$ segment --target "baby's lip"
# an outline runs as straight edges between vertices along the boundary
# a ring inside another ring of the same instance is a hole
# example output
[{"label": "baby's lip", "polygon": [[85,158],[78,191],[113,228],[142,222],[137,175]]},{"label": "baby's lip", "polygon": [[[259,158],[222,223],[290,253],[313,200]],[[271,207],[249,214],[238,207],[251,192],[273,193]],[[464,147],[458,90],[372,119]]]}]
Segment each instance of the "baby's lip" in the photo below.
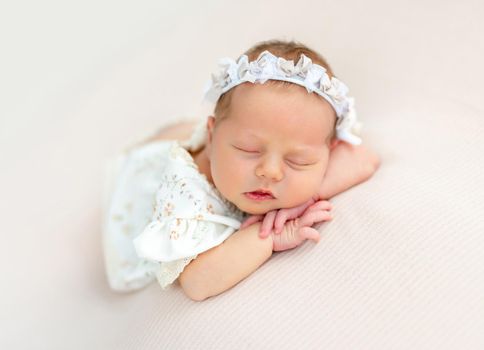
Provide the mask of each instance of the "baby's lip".
[{"label": "baby's lip", "polygon": [[257,190],[250,192],[247,193],[259,193],[271,195],[274,199],[275,197],[271,191],[270,190],[262,189],[257,189]]}]

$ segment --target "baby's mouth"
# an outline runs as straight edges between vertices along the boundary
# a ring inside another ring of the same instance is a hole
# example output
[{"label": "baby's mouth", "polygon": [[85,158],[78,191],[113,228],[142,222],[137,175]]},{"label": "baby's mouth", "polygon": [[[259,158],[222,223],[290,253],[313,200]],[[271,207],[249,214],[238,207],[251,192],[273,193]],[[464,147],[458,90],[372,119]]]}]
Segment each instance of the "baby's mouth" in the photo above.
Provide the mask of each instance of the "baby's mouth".
[{"label": "baby's mouth", "polygon": [[270,193],[258,191],[255,191],[251,192],[246,192],[245,194],[248,198],[256,200],[264,200],[275,199],[275,197]]}]

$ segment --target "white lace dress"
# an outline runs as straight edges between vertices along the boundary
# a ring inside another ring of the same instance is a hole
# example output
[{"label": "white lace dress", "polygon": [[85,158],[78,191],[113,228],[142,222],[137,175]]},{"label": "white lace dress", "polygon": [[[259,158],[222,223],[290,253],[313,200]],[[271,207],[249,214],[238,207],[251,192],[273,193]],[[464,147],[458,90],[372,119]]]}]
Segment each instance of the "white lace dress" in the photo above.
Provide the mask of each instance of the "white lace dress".
[{"label": "white lace dress", "polygon": [[163,289],[174,282],[187,264],[199,254],[220,244],[239,228],[241,223],[247,215],[225,199],[199,170],[188,150],[195,150],[200,146],[193,137],[187,142],[170,141],[159,141],[147,144],[125,152],[112,159],[108,165],[103,220],[103,243],[106,273],[110,287],[117,291],[129,291],[142,288],[156,279]]}]

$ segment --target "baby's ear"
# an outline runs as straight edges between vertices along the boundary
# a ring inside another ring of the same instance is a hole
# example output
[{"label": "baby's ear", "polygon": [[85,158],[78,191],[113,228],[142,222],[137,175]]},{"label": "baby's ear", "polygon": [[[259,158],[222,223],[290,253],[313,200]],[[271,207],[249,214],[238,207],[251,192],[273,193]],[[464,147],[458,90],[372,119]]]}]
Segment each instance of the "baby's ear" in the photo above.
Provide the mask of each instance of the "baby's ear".
[{"label": "baby's ear", "polygon": [[342,141],[336,138],[333,138],[330,142],[330,150],[331,150],[337,146],[337,145]]},{"label": "baby's ear", "polygon": [[212,143],[213,135],[213,131],[215,122],[215,118],[213,116],[209,116],[207,119],[207,125],[206,123],[207,131],[207,136],[206,145],[208,146]]}]

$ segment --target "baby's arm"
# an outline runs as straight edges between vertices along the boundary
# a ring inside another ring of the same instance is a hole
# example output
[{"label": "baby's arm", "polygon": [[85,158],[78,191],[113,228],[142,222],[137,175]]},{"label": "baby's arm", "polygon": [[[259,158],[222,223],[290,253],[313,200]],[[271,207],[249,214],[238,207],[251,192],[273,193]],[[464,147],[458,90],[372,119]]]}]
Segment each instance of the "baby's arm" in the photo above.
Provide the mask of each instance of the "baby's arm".
[{"label": "baby's arm", "polygon": [[196,259],[189,263],[180,276],[179,281],[186,295],[196,301],[201,301],[207,298],[221,293],[229,289],[251,274],[261,265],[271,257],[273,251],[282,251],[295,248],[308,239],[319,243],[320,237],[319,232],[312,227],[315,223],[328,221],[332,219],[330,211],[331,206],[329,202],[319,201],[309,207],[301,217],[284,224],[282,232],[278,235],[273,234],[262,240],[258,234],[261,224],[257,222],[237,231],[221,244],[205,252],[198,255]]},{"label": "baby's arm", "polygon": [[380,164],[380,159],[378,155],[363,145],[354,146],[345,142],[341,142],[331,150],[327,169],[318,193],[319,199],[328,199],[352,187],[369,179],[376,171]]},{"label": "baby's arm", "polygon": [[221,244],[211,249],[200,254],[186,266],[179,278],[179,282],[187,296],[196,301],[201,301],[207,298],[221,293],[232,287],[251,274],[261,265],[271,257],[273,249],[273,241],[271,236],[265,239],[259,238],[258,234],[261,223],[257,223],[235,232]]}]

